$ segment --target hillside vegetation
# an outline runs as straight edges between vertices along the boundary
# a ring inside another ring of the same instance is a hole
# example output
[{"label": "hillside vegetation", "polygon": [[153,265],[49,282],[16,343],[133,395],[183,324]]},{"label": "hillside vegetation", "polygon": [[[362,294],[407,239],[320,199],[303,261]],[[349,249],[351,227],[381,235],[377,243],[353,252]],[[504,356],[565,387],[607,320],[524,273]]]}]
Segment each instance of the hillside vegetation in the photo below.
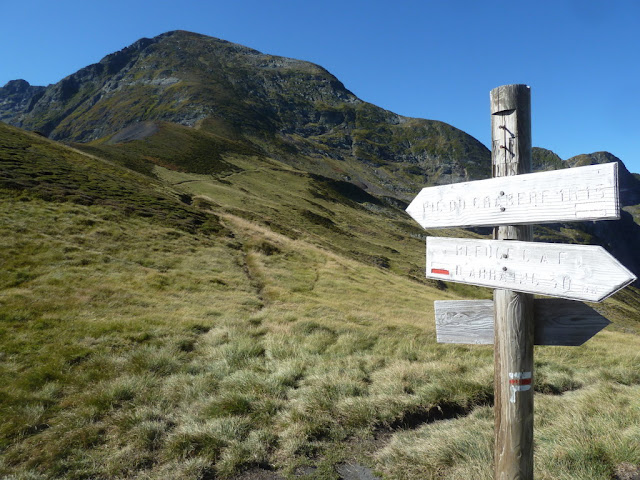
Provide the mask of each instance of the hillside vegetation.
[{"label": "hillside vegetation", "polygon": [[[160,137],[126,149],[94,147],[91,155],[0,124],[2,273],[0,277],[0,476],[19,479],[140,478],[339,479],[346,467],[369,468],[385,479],[491,479],[493,350],[489,347],[435,344],[433,300],[489,297],[489,290],[427,282],[423,277],[424,235],[399,208],[350,184],[300,170],[255,152],[226,151],[211,157],[213,171],[189,174],[142,158],[147,154],[161,159]],[[541,479],[620,479],[640,465],[640,386],[637,289],[627,289],[601,306],[614,324],[581,347],[538,347],[536,353],[536,476]],[[189,136],[191,130],[168,126],[173,135]],[[438,234],[476,236],[473,232],[451,231]]]}]

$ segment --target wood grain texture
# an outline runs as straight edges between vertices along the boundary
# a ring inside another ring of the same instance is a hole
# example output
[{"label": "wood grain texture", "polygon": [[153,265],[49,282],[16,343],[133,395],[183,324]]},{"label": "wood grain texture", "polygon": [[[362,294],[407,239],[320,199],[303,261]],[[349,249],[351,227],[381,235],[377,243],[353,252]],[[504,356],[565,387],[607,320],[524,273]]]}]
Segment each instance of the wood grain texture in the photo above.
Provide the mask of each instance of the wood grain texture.
[{"label": "wood grain texture", "polygon": [[535,320],[534,345],[578,346],[583,344],[612,322],[584,303],[558,299],[535,299],[534,304],[534,316]]},{"label": "wood grain texture", "polygon": [[494,305],[492,300],[464,300],[462,301],[434,301],[437,343],[465,344],[494,344]]},{"label": "wood grain texture", "polygon": [[495,336],[494,347],[495,443],[495,460],[496,478],[513,480],[520,479],[533,480],[533,389],[517,390],[510,382],[513,374],[528,374],[531,378],[533,374],[533,325],[533,295],[506,290],[494,290],[495,314],[494,324]]},{"label": "wood grain texture", "polygon": [[522,113],[526,114],[530,114],[530,87],[522,84],[510,84],[497,87],[490,92],[490,113],[493,115],[514,110],[518,110]]},{"label": "wood grain texture", "polygon": [[515,240],[493,240],[438,237],[427,237],[426,277],[436,279],[496,288],[505,288],[517,291],[592,302],[599,302],[634,281],[636,276],[601,247],[592,245],[574,245],[536,242],[514,241],[530,236],[530,227],[509,226],[498,228],[498,235]]},{"label": "wood grain texture", "polygon": [[[520,175],[513,177],[503,177],[425,188],[415,197],[405,211],[424,228],[511,225],[615,219],[620,219],[618,175],[618,163],[612,163]],[[506,143],[513,148],[509,140],[502,139],[499,144]]]},{"label": "wood grain texture", "polygon": [[[527,376],[526,381],[532,382],[533,368],[533,295],[518,291],[497,289],[494,293],[494,333],[494,408],[495,416],[494,479],[499,480],[533,480],[533,389],[527,384],[512,384]],[[525,85],[505,85],[492,90],[490,94],[492,139],[492,164],[493,178],[531,173],[531,104],[530,89]],[[508,226],[494,228],[494,237],[498,240],[521,240],[530,243],[533,239],[531,226]]]},{"label": "wood grain texture", "polygon": [[[578,346],[583,344],[611,322],[592,308],[580,302],[561,299],[534,299],[534,345],[543,346]],[[435,310],[437,341],[441,343],[460,344],[494,344],[494,304],[492,300],[463,300],[461,301],[435,301]]]}]

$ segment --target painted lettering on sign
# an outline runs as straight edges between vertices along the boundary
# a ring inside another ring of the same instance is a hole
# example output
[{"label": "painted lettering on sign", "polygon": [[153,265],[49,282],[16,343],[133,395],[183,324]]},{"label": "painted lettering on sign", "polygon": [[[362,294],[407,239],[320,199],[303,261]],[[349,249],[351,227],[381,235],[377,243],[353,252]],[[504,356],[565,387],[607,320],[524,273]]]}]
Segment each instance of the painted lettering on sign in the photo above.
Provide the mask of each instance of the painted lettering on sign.
[{"label": "painted lettering on sign", "polygon": [[610,193],[612,186],[597,185],[593,187],[578,188],[580,187],[554,189],[552,190],[547,189],[535,191],[523,192],[498,193],[496,192],[491,195],[476,196],[469,199],[460,197],[455,191],[448,195],[444,194],[443,198],[435,200],[431,199],[424,200],[422,204],[422,212],[425,217],[435,213],[451,213],[460,214],[469,210],[476,213],[482,210],[498,211],[501,207],[505,208],[517,206],[535,207],[570,203],[575,207],[576,215],[579,210],[590,211],[589,206],[579,207],[576,202],[587,202],[603,199]]}]

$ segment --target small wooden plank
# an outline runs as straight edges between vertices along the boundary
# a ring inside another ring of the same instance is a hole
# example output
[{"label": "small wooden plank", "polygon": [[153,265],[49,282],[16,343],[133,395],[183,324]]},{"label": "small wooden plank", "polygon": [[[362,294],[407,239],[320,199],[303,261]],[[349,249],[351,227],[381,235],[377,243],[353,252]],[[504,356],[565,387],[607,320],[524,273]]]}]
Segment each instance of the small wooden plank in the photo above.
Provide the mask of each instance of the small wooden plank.
[{"label": "small wooden plank", "polygon": [[[423,228],[434,228],[535,224],[562,222],[620,219],[618,175],[618,163],[614,162],[606,164],[496,178],[425,188],[416,196],[406,210]],[[504,138],[496,141],[495,149],[517,149],[518,138],[513,138],[504,124]]]},{"label": "small wooden plank", "polygon": [[488,345],[494,343],[494,300],[462,300],[460,301],[434,301],[437,341],[439,343],[466,344],[484,344]]},{"label": "small wooden plank", "polygon": [[[580,302],[561,299],[534,299],[534,344],[543,346],[578,346],[583,344],[611,322],[592,308]],[[435,301],[436,330],[438,343],[467,344],[494,344],[494,302],[490,300],[464,300],[462,301]]]},{"label": "small wooden plank", "polygon": [[524,242],[512,240],[495,240],[427,237],[427,249],[426,274],[427,278],[470,284],[487,287],[593,302],[599,302],[634,281],[636,277],[600,246],[558,244],[538,242]]}]

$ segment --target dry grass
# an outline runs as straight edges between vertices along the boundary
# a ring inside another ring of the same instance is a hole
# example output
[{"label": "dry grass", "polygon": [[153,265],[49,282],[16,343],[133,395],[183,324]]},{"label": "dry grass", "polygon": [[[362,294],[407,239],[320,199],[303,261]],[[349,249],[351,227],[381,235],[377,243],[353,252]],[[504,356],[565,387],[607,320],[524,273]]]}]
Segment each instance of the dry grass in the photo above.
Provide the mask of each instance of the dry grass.
[{"label": "dry grass", "polygon": [[[307,195],[310,180],[286,169],[279,178],[275,163],[254,169],[272,169],[263,199],[242,180],[236,185],[247,190],[235,196],[228,186],[211,178],[204,209],[214,209],[224,227],[217,233],[185,230],[180,222],[131,215],[126,206],[86,205],[42,199],[35,193],[0,190],[0,465],[0,476],[19,479],[231,478],[250,468],[275,468],[290,478],[304,464],[318,467],[308,478],[338,479],[334,465],[354,457],[392,479],[489,478],[491,473],[493,352],[491,348],[435,344],[433,300],[459,297],[468,290],[446,289],[417,279],[412,270],[422,263],[422,240],[400,234],[408,223],[392,210],[378,211]],[[538,478],[610,478],[625,465],[640,465],[639,339],[633,331],[637,317],[626,318],[626,332],[609,328],[580,348],[541,347],[536,350],[536,465]],[[301,216],[286,217],[287,211],[303,202],[333,223],[310,227]],[[610,302],[612,312],[634,313]],[[189,194],[205,195],[203,183]],[[470,295],[485,296],[485,290],[469,289]],[[376,263],[386,255],[388,266]]]}]

